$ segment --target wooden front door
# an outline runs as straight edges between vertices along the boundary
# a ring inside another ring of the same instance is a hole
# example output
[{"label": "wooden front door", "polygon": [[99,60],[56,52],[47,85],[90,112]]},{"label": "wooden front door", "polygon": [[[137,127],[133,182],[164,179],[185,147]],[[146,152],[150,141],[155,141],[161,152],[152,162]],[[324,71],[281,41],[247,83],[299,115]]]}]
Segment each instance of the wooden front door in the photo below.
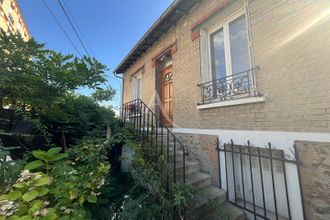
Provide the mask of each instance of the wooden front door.
[{"label": "wooden front door", "polygon": [[169,127],[173,127],[173,77],[172,66],[168,66],[160,71],[161,81],[160,80],[161,91],[161,97],[160,116],[160,120],[165,126]]}]

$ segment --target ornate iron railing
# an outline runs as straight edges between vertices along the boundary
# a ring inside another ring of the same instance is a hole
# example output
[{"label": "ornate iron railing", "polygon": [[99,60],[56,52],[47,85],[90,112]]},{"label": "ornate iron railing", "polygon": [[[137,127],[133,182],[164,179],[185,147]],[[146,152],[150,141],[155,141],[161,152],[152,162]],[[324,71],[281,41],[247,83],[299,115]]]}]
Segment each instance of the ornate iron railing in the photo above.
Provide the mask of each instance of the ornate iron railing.
[{"label": "ornate iron railing", "polygon": [[256,96],[258,95],[255,86],[255,81],[254,79],[256,70],[260,70],[258,66],[257,67],[231,75],[226,77],[203,83],[197,85],[201,88],[202,103],[198,104],[207,104],[215,102],[225,101],[235,99],[247,97]]},{"label": "ornate iron railing", "polygon": [[179,182],[179,181],[185,183],[185,164],[187,152],[185,147],[179,139],[173,134],[171,130],[164,125],[153,111],[140,99],[137,99],[123,104],[121,111],[121,121],[132,124],[135,128],[138,139],[141,143],[142,147],[146,148],[149,154],[156,155],[156,158],[164,158],[167,168],[164,174],[164,169],[159,171],[167,186],[168,191],[172,181],[174,183]]}]

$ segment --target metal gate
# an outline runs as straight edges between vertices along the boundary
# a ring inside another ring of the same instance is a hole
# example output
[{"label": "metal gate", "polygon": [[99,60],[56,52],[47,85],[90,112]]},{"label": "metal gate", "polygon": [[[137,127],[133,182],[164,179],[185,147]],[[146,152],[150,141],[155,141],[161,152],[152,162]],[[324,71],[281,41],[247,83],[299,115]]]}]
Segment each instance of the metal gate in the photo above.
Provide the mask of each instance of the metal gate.
[{"label": "metal gate", "polygon": [[[299,159],[295,146],[292,152],[295,157],[290,159],[286,158],[283,150],[273,149],[270,142],[267,148],[263,148],[251,146],[249,140],[246,145],[236,145],[231,139],[231,143],[220,145],[219,140],[217,146],[219,162],[219,176],[220,184],[227,192],[227,199],[235,205],[247,211],[249,218],[256,219],[268,219],[275,220],[298,219],[292,216],[293,205],[297,202],[292,199],[288,190],[288,178],[295,178],[292,176],[288,176],[287,172],[288,166],[294,165],[297,173],[297,188],[299,188],[300,198],[298,202],[301,203],[302,213],[300,219],[304,217],[303,196],[301,192],[300,176],[298,166]],[[225,166],[221,169],[220,164]],[[222,158],[224,161],[220,163]],[[225,182],[221,181],[225,178]]]}]

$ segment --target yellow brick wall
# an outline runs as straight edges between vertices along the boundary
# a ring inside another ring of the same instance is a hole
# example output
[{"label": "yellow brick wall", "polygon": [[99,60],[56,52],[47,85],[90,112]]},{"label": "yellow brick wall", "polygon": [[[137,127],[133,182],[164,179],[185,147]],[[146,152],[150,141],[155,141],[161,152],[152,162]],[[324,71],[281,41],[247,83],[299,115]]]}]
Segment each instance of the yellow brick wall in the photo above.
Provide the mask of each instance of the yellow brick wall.
[{"label": "yellow brick wall", "polygon": [[[24,20],[23,16],[21,12],[17,1],[15,0],[0,0],[0,28],[5,31],[14,34],[20,33],[23,38],[23,39],[28,40],[30,37],[29,31]],[[12,17],[14,22],[12,23],[9,19],[9,15],[10,13]],[[20,28],[19,26],[20,23]]]},{"label": "yellow brick wall", "polygon": [[[263,103],[243,105],[201,110],[196,109],[197,103],[201,100],[200,88],[196,86],[201,80],[200,38],[192,42],[191,37],[191,26],[223,1],[221,0],[205,0],[186,16],[178,22],[176,26],[167,33],[167,35],[154,44],[144,55],[125,72],[124,91],[124,102],[132,100],[130,75],[145,64],[145,72],[142,78],[142,99],[148,104],[152,106],[155,99],[155,76],[156,72],[151,61],[158,50],[176,39],[178,52],[173,55],[174,89],[174,122],[176,127],[192,128],[251,130],[330,132],[330,12],[330,2],[326,0],[294,0],[290,1],[282,0],[275,1],[263,0],[251,0],[245,1],[249,14],[249,20],[252,39],[251,51],[254,65],[259,65],[261,69],[256,74],[257,89],[267,100]],[[242,1],[234,4],[241,4]]]}]

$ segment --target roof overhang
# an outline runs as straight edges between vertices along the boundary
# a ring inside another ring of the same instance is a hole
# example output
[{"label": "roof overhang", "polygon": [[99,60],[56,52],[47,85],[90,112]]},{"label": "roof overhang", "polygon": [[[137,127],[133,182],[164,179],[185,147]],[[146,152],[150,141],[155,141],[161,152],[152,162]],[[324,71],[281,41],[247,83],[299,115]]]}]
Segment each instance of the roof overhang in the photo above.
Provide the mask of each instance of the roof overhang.
[{"label": "roof overhang", "polygon": [[196,5],[200,0],[175,0],[166,10],[161,16],[144,35],[133,48],[128,54],[115,69],[113,73],[121,74],[125,72],[134,62],[168,31],[172,27]]}]

